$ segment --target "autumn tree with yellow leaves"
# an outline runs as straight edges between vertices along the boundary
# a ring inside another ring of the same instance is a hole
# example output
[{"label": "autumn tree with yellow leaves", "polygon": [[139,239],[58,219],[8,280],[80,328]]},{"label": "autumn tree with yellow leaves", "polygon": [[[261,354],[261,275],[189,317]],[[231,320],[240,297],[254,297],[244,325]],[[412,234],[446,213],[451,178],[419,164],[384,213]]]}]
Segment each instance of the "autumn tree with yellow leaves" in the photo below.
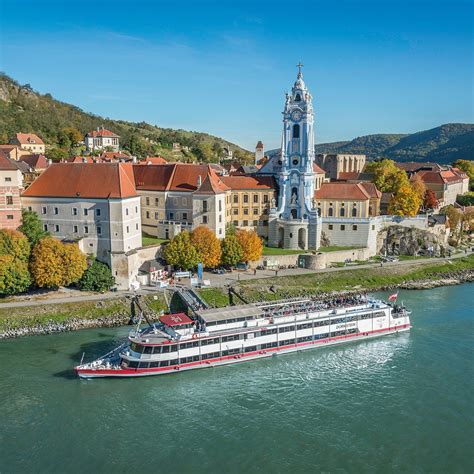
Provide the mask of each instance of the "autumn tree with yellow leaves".
[{"label": "autumn tree with yellow leaves", "polygon": [[251,261],[256,261],[260,259],[262,255],[263,248],[263,244],[261,239],[255,231],[251,230],[247,231],[242,229],[236,232],[236,237],[242,248],[243,254],[242,260],[247,263]]},{"label": "autumn tree with yellow leaves", "polygon": [[192,231],[191,236],[191,243],[198,253],[203,266],[207,268],[216,268],[220,263],[222,254],[220,242],[214,233],[207,227],[203,226],[199,226]]},{"label": "autumn tree with yellow leaves", "polygon": [[30,264],[30,270],[37,287],[53,288],[57,288],[61,286],[66,286],[79,281],[87,267],[86,257],[80,250],[77,244],[64,244],[57,240],[51,237],[46,237],[39,241],[34,247]]}]

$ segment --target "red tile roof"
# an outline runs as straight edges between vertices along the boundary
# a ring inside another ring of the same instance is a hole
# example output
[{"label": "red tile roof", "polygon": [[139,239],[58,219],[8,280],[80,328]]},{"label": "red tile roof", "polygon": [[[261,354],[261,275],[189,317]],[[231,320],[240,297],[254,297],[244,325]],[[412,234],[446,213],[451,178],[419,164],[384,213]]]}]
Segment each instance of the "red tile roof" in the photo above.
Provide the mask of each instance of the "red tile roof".
[{"label": "red tile roof", "polygon": [[338,175],[338,180],[346,181],[351,180],[357,180],[358,178],[360,173],[358,172],[339,172]]},{"label": "red tile roof", "polygon": [[465,177],[460,175],[452,170],[444,170],[442,171],[419,171],[416,175],[420,176],[422,180],[426,183],[433,184],[442,184],[457,183],[462,181]]},{"label": "red tile roof", "polygon": [[132,165],[125,163],[62,163],[49,166],[30,186],[22,195],[26,197],[73,197],[105,199],[110,198],[125,198],[137,196],[134,185]]},{"label": "red tile roof", "polygon": [[95,137],[112,137],[119,138],[119,136],[112,132],[106,129],[102,128],[100,128],[100,129],[88,132],[86,136],[94,138]]},{"label": "red tile roof", "polygon": [[15,162],[6,156],[4,152],[2,152],[4,151],[0,152],[0,170],[10,171],[11,170],[17,170],[18,168],[15,164]]},{"label": "red tile roof", "polygon": [[108,162],[121,159],[130,160],[131,158],[130,156],[125,153],[120,151],[116,152],[105,151],[100,154],[99,159]]},{"label": "red tile roof", "polygon": [[31,167],[35,169],[46,169],[49,165],[48,166],[48,161],[44,155],[42,154],[32,154],[28,155],[24,155],[20,157],[19,156],[19,161],[25,162]]},{"label": "red tile roof", "polygon": [[76,156],[68,158],[67,162],[70,163],[94,163],[94,160],[89,156]]},{"label": "red tile roof", "polygon": [[366,200],[371,198],[371,194],[365,188],[362,183],[335,183],[323,183],[320,189],[316,191],[314,195],[316,200],[317,199],[351,200]]},{"label": "red tile roof", "polygon": [[380,198],[382,197],[382,193],[377,189],[375,184],[370,182],[362,182],[360,183],[359,183],[365,190],[369,195],[372,198]]},{"label": "red tile roof", "polygon": [[318,174],[325,174],[326,172],[320,167],[315,163],[313,161],[313,172],[314,172]]},{"label": "red tile roof", "polygon": [[256,144],[256,149],[263,149],[264,147],[263,143],[261,142],[263,141],[258,141],[257,146]]},{"label": "red tile roof", "polygon": [[168,163],[163,157],[159,156],[155,156],[153,157],[147,157],[143,160],[139,162],[139,164],[144,165],[157,165],[168,164]]},{"label": "red tile roof", "polygon": [[275,189],[276,185],[273,177],[269,176],[257,176],[236,175],[224,176],[220,178],[230,189],[237,190],[252,189],[256,190]]},{"label": "red tile roof", "polygon": [[224,184],[209,164],[208,168],[208,172],[206,177],[199,188],[195,192],[199,194],[220,194],[224,192],[229,190],[230,188]]},{"label": "red tile roof", "polygon": [[16,133],[16,138],[21,145],[34,144],[44,145],[44,143],[36,134],[30,133]]}]

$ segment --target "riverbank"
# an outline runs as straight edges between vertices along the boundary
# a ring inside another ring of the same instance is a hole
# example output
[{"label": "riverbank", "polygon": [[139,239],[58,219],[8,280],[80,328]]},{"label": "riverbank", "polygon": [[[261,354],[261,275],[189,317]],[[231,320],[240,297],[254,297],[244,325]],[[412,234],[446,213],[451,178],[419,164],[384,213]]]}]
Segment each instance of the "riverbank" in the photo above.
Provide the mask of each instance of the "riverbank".
[{"label": "riverbank", "polygon": [[[49,304],[12,308],[0,308],[0,339],[18,337],[28,335],[40,335],[65,332],[89,328],[112,327],[128,325],[131,317],[130,300],[125,297],[116,297],[118,298],[99,301],[90,301],[56,304]],[[151,296],[145,296],[144,300],[151,313],[155,313],[155,320],[167,306],[162,293]]]},{"label": "riverbank", "polygon": [[[340,271],[276,277],[257,280],[242,281],[233,287],[246,301],[251,302],[269,301],[286,298],[336,292],[355,291],[380,291],[397,289],[424,289],[457,284],[474,281],[474,254],[454,260],[447,260],[443,262],[415,262],[401,266],[389,266],[344,270]],[[227,291],[215,288],[200,290],[200,294],[211,306],[222,307],[230,304]]]},{"label": "riverbank", "polygon": [[[396,288],[407,289],[424,289],[457,284],[474,281],[474,255],[441,262],[418,261],[405,265],[347,269],[335,271],[247,280],[236,282],[234,288],[248,302],[269,301],[286,298],[336,292],[392,290]],[[121,295],[113,299],[55,304],[49,304],[11,308],[0,308],[0,339],[72,331],[81,329],[120,326],[126,325],[130,320],[130,300]],[[214,307],[224,307],[230,304],[227,290],[222,288],[199,289],[200,294],[208,304]],[[168,307],[163,293],[143,296],[146,306],[157,316]],[[239,304],[238,298],[234,298],[234,303]]]}]

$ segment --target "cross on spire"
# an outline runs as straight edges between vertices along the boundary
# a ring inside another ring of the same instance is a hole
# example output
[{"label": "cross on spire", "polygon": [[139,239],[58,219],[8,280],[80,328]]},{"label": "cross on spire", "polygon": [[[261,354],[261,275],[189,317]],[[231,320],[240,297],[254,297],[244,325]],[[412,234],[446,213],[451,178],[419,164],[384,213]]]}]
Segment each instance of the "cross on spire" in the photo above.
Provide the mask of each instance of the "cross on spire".
[{"label": "cross on spire", "polygon": [[298,70],[298,77],[301,77],[302,73],[301,74],[301,69],[304,65],[301,62],[301,61],[297,64]]}]

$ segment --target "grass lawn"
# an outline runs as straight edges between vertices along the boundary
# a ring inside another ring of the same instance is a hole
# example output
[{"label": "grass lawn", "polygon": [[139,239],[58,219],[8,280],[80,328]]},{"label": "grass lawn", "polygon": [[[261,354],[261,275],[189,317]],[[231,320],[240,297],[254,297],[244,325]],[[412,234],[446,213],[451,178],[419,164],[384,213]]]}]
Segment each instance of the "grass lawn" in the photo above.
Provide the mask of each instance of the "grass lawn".
[{"label": "grass lawn", "polygon": [[307,251],[299,249],[297,250],[293,250],[280,248],[276,248],[264,246],[263,249],[263,256],[285,255],[298,254],[308,253],[307,252]]},{"label": "grass lawn", "polygon": [[206,288],[198,290],[199,295],[203,298],[206,303],[213,307],[224,307],[229,305],[229,301],[228,294],[220,289],[214,288]]},{"label": "grass lawn", "polygon": [[158,245],[167,242],[167,240],[163,239],[159,239],[156,237],[154,237],[144,233],[142,233],[142,246],[145,247],[145,246]]},{"label": "grass lawn", "polygon": [[345,250],[350,250],[355,249],[358,247],[348,246],[323,246],[318,249],[318,252],[331,252]]}]

